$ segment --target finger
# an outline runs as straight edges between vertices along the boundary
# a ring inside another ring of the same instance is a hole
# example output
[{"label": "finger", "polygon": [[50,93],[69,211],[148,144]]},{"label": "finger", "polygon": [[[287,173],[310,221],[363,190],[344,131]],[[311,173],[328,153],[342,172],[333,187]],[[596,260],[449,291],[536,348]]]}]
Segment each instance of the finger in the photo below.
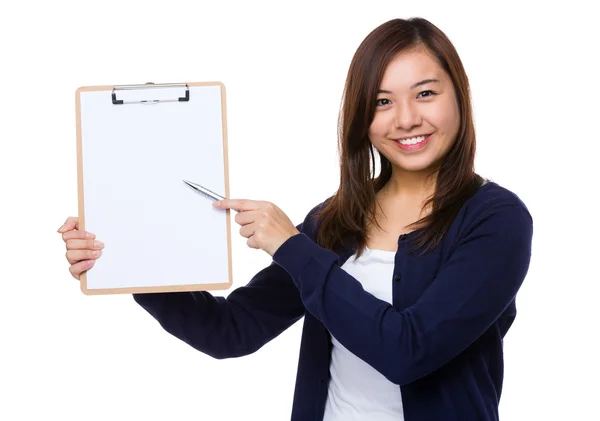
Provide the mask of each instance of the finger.
[{"label": "finger", "polygon": [[72,265],[79,262],[86,260],[94,260],[98,258],[102,255],[102,250],[67,250],[66,255],[67,261]]},{"label": "finger", "polygon": [[88,239],[71,239],[66,241],[66,248],[69,250],[95,249],[101,249],[105,246],[101,241]]},{"label": "finger", "polygon": [[70,231],[64,232],[62,235],[63,240],[65,241],[73,239],[95,239],[96,235],[92,233],[84,231],[72,230]]},{"label": "finger", "polygon": [[247,241],[247,246],[254,249],[258,249],[259,247],[257,242],[254,236],[251,236]]},{"label": "finger", "polygon": [[260,214],[260,210],[255,210],[251,211],[246,211],[237,213],[234,218],[235,222],[239,224],[240,225],[246,225],[254,222],[259,218]]},{"label": "finger", "polygon": [[69,270],[71,274],[75,279],[80,280],[80,275],[84,272],[90,269],[94,266],[95,260],[87,260],[80,262],[70,266]]},{"label": "finger", "polygon": [[250,223],[252,224],[243,225],[240,229],[239,231],[240,235],[246,238],[249,238],[254,235],[256,227],[254,223]]},{"label": "finger", "polygon": [[260,208],[262,202],[258,201],[251,200],[245,199],[225,199],[213,203],[213,206],[220,209],[232,209],[236,210],[243,211],[255,210]]},{"label": "finger", "polygon": [[57,232],[62,233],[66,232],[67,231],[75,229],[79,230],[79,219],[78,217],[70,216],[72,217],[68,217],[64,224],[57,230]]}]

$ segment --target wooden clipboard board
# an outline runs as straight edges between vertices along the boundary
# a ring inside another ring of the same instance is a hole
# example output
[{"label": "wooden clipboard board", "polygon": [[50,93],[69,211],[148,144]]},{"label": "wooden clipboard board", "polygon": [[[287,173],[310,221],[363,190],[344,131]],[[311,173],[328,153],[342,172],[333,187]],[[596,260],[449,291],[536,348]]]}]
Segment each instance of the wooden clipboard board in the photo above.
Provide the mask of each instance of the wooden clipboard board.
[{"label": "wooden clipboard board", "polygon": [[182,180],[187,179],[201,183],[229,199],[229,177],[225,86],[220,82],[195,82],[191,83],[93,86],[76,89],[76,120],[79,229],[93,232],[105,245],[102,255],[91,269],[81,275],[81,291],[87,295],[223,290],[232,286],[231,231],[230,212],[214,209],[210,200],[192,191]]}]

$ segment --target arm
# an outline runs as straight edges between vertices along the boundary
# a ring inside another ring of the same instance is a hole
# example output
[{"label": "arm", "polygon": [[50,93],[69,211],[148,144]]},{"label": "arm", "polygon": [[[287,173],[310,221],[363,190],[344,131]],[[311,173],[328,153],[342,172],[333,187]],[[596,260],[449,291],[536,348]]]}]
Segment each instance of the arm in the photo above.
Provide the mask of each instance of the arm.
[{"label": "arm", "polygon": [[[196,292],[133,294],[134,299],[159,322],[166,331],[198,350],[219,359],[243,356],[252,353],[277,336],[303,316],[305,311],[297,289],[288,273],[277,264],[273,263],[255,275],[249,283],[232,291],[227,298],[213,296],[207,291]],[[302,233],[302,225],[297,227]]]},{"label": "arm", "polygon": [[483,210],[476,223],[470,226],[453,253],[420,299],[412,306],[402,311],[364,291],[360,283],[338,266],[335,254],[318,246],[303,234],[293,236],[277,250],[273,259],[291,274],[307,310],[321,321],[342,344],[393,382],[400,385],[410,383],[438,369],[470,345],[491,326],[513,300],[527,272],[531,254],[532,221],[525,207],[514,205],[503,205]]}]

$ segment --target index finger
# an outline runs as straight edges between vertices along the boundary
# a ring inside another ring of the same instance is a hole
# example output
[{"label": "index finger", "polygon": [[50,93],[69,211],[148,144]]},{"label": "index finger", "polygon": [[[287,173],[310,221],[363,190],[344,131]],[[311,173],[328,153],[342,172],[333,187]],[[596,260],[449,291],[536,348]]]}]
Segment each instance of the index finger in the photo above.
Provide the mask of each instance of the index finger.
[{"label": "index finger", "polygon": [[255,210],[260,208],[260,202],[258,201],[243,199],[226,199],[218,201],[213,203],[213,206],[220,209],[231,209],[243,211]]}]

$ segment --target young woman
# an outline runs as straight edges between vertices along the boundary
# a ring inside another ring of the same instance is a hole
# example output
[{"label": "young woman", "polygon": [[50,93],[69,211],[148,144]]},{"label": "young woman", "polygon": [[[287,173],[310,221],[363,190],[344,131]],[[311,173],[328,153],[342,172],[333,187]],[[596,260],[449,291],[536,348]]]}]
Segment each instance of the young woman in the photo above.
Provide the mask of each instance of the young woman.
[{"label": "young woman", "polygon": [[[460,59],[447,36],[424,18],[387,21],[369,34],[356,51],[346,81],[340,131],[341,181],[336,194],[315,207],[298,227],[273,203],[249,200],[226,200],[214,206],[244,210],[234,216],[249,247],[262,249],[273,257],[273,263],[254,276],[247,285],[233,290],[227,298],[213,296],[208,292],[139,294],[133,296],[167,331],[200,351],[219,359],[251,354],[301,318],[305,317],[291,420],[408,420],[497,420],[503,377],[502,341],[516,315],[515,298],[529,268],[532,237],[532,219],[524,203],[511,191],[493,182],[488,182],[474,172],[475,136],[467,78]],[[92,267],[100,251],[93,243],[94,234],[78,231],[77,218],[70,217],[59,230],[66,242],[70,273],[76,278]],[[379,156],[380,174],[375,175],[375,156]]]}]

